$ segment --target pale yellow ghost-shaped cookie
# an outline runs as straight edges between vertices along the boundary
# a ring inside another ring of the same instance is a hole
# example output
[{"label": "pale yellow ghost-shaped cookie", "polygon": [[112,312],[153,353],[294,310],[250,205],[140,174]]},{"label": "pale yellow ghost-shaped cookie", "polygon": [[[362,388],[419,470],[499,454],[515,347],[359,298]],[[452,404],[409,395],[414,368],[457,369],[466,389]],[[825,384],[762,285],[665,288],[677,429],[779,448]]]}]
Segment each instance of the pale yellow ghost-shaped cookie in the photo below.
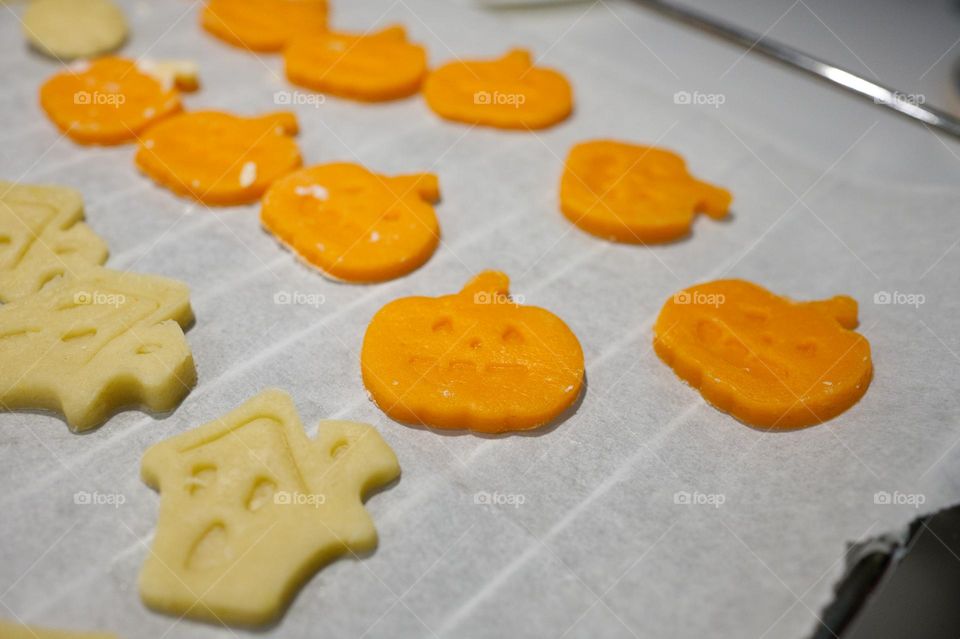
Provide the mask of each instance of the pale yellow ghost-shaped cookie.
[{"label": "pale yellow ghost-shaped cookie", "polygon": [[116,635],[107,633],[91,632],[81,632],[47,629],[34,626],[28,626],[0,620],[0,638],[5,639],[117,639]]},{"label": "pale yellow ghost-shaped cookie", "polygon": [[84,223],[83,203],[80,193],[65,187],[26,185],[0,181],[0,303],[9,302],[33,293],[57,276],[73,273],[87,266],[102,264],[107,258],[108,252],[105,242]]},{"label": "pale yellow ghost-shaped cookie", "polygon": [[171,614],[230,624],[260,625],[278,618],[299,586],[324,564],[342,554],[369,551],[377,544],[376,530],[362,500],[367,493],[394,480],[401,473],[395,454],[372,426],[342,421],[321,421],[317,437],[309,440],[290,397],[282,391],[268,389],[219,419],[150,447],[142,461],[142,478],[161,493],[159,522],[154,543],[140,577],[140,596],[149,607]]},{"label": "pale yellow ghost-shaped cookie", "polygon": [[154,411],[166,411],[175,407],[195,384],[196,376],[193,359],[182,330],[193,321],[187,285],[162,277],[121,272],[99,267],[87,267],[79,276],[65,275],[31,296],[0,306],[0,406],[6,409],[45,409],[62,413],[71,429],[81,431],[97,426],[123,407],[142,406]]}]

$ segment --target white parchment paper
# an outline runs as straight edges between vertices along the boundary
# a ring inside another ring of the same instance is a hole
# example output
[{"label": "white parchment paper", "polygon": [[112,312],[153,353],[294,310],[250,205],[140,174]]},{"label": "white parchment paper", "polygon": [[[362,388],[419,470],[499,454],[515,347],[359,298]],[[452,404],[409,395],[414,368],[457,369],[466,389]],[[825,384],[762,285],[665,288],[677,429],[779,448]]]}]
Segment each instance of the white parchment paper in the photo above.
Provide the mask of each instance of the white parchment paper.
[{"label": "white parchment paper", "polygon": [[[559,127],[535,134],[474,129],[437,120],[419,98],[381,105],[360,105],[335,99],[297,105],[305,162],[358,161],[380,172],[434,171],[441,177],[443,245],[425,267],[405,278],[378,286],[335,285],[306,269],[259,228],[257,206],[208,210],[153,186],[132,165],[133,147],[82,148],[59,136],[37,107],[37,88],[59,66],[25,50],[14,7],[1,9],[0,178],[70,185],[84,192],[89,224],[109,242],[110,266],[177,277],[190,284],[197,323],[188,334],[201,381],[176,412],[161,418],[125,412],[91,434],[75,436],[56,417],[0,413],[0,616],[61,627],[109,629],[129,638],[265,636],[285,637],[808,637],[841,569],[846,542],[882,532],[960,499],[960,412],[958,190],[922,190],[851,181],[827,166],[804,165],[779,140],[767,140],[717,111],[681,105],[644,82],[644,71],[626,53],[641,46],[612,14],[592,13],[570,38],[461,4],[424,0],[335,2],[336,25],[355,30],[402,21],[438,64],[457,56],[488,56],[522,44],[571,77],[577,96],[576,116]],[[152,613],[140,604],[135,583],[156,523],[158,496],[139,481],[139,460],[147,446],[219,416],[269,385],[291,392],[307,425],[332,416],[374,424],[398,454],[404,472],[399,484],[368,502],[382,541],[372,557],[337,561],[308,581],[279,625],[262,632],[218,628]],[[588,390],[576,414],[544,434],[490,439],[467,435],[443,436],[393,423],[368,401],[360,379],[358,354],[365,325],[380,306],[397,296],[448,294],[486,267],[504,270],[513,278],[513,292],[562,316],[581,339],[588,363]],[[765,435],[706,406],[651,351],[651,324],[664,300],[681,287],[726,276],[747,278],[801,300],[847,293],[860,301],[861,330],[871,341],[876,372],[870,391],[856,407],[821,427]],[[649,249],[605,243],[574,229],[558,212],[556,195],[563,159],[572,142],[609,136],[673,148],[686,156],[695,175],[730,188],[736,196],[733,218],[720,224],[702,218],[687,241]],[[197,24],[198,2],[126,2],[133,30],[125,54],[195,59],[201,66],[203,88],[187,98],[189,108],[212,107],[250,114],[278,109],[273,92],[287,89],[278,56],[245,54],[203,34]],[[74,504],[78,490],[124,496],[121,507]],[[923,295],[923,305],[873,303],[881,292]],[[922,500],[923,506],[875,503],[878,491]],[[321,304],[276,304],[277,293],[298,293]],[[683,491],[706,503],[675,504]]]}]

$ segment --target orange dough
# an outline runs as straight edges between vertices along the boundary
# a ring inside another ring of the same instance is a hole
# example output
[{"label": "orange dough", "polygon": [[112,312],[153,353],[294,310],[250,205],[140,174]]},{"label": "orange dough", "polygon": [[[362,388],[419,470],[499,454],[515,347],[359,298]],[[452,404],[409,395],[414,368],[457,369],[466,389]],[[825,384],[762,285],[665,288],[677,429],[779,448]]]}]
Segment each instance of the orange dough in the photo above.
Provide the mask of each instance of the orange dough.
[{"label": "orange dough", "polygon": [[382,101],[406,97],[417,92],[427,71],[426,53],[423,47],[408,42],[403,27],[395,26],[376,33],[366,35],[329,32],[324,34],[297,38],[284,51],[286,75],[291,82],[318,91],[347,98],[366,101]]},{"label": "orange dough", "polygon": [[338,163],[310,167],[291,174],[274,183],[263,198],[261,217],[263,225],[307,262],[333,278],[351,282],[377,282],[392,279],[413,271],[427,261],[437,247],[440,229],[431,204],[440,200],[437,177],[431,174],[391,177],[376,175],[358,164]]},{"label": "orange dough", "polygon": [[166,87],[153,76],[140,70],[134,61],[113,57],[104,57],[84,65],[55,74],[43,84],[40,90],[40,104],[57,127],[78,143],[112,145],[133,141],[149,125],[181,110],[180,94],[175,87]]},{"label": "orange dough", "polygon": [[360,356],[363,380],[376,404],[395,420],[443,429],[498,433],[533,429],[551,422],[569,408],[580,395],[584,376],[583,352],[575,335],[562,320],[545,309],[518,305],[509,298],[509,278],[501,272],[485,271],[470,281],[460,293],[436,298],[424,297],[401,298],[386,305],[374,316],[366,332]]},{"label": "orange dough", "polygon": [[201,24],[208,32],[233,45],[256,51],[280,51],[295,37],[321,34],[327,29],[327,0],[209,0],[201,14]]},{"label": "orange dough", "polygon": [[865,394],[873,375],[870,348],[867,339],[854,331],[858,323],[856,301],[844,295],[821,301],[794,302],[743,280],[722,280],[698,285],[677,293],[664,305],[654,327],[654,346],[658,355],[682,378],[698,389],[708,402],[749,425],[780,429],[796,428],[823,422],[847,410]]},{"label": "orange dough", "polygon": [[473,124],[512,129],[538,129],[551,126],[567,118],[573,110],[572,89],[564,76],[555,71],[534,66],[529,51],[516,48],[498,60],[486,61],[452,62],[438,68],[428,76],[423,89],[425,98],[430,108],[443,118]]},{"label": "orange dough", "polygon": [[687,235],[697,213],[705,213],[715,220],[727,216],[732,197],[728,191],[693,178],[687,171],[683,157],[666,150],[611,141],[590,141],[575,145],[568,155],[560,189],[561,209],[565,216],[576,225],[589,233],[612,241],[632,243],[659,243],[677,239]]},{"label": "orange dough", "polygon": [[274,180],[300,167],[301,159],[297,144],[289,137],[299,130],[293,113],[281,112],[254,118],[245,118],[219,112],[208,111],[182,114],[165,120],[145,132],[135,158],[139,168],[158,183],[181,195],[188,195],[209,205],[231,205],[256,201]]}]

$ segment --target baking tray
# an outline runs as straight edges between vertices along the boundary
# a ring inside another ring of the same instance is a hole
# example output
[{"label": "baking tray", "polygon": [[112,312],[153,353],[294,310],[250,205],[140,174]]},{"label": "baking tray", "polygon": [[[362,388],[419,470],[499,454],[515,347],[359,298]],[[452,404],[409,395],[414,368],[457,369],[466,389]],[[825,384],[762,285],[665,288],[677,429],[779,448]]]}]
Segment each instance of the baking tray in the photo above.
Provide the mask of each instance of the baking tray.
[{"label": "baking tray", "polygon": [[[443,245],[423,268],[400,280],[373,286],[336,285],[304,267],[260,228],[256,205],[209,210],[159,189],[133,168],[133,147],[82,148],[59,136],[37,108],[37,87],[59,66],[26,50],[13,9],[0,11],[4,90],[0,96],[0,178],[74,186],[84,194],[89,224],[110,243],[110,267],[170,276],[190,283],[197,322],[187,335],[198,366],[199,385],[170,416],[124,412],[93,433],[75,436],[55,417],[28,413],[0,413],[0,613],[49,626],[108,629],[126,637],[611,637],[806,637],[812,632],[842,570],[846,543],[903,526],[916,516],[958,500],[959,379],[957,189],[897,187],[847,178],[832,165],[807,165],[781,140],[761,136],[729,112],[684,105],[644,80],[644,69],[622,52],[641,46],[615,18],[585,20],[579,37],[543,37],[543,30],[465,5],[425,0],[335,2],[336,25],[351,30],[402,22],[438,63],[459,56],[492,56],[520,44],[569,76],[576,90],[576,114],[560,126],[538,133],[500,132],[442,122],[417,97],[378,106],[329,99],[295,103],[305,163],[358,161],[379,172],[434,171],[441,177]],[[139,459],[149,445],[218,417],[268,386],[289,391],[311,433],[320,418],[344,418],[373,424],[396,451],[404,471],[400,482],[367,502],[381,537],[376,553],[329,564],[304,586],[279,624],[263,631],[221,628],[153,613],[140,604],[135,583],[157,522],[158,496],[139,480]],[[393,423],[370,402],[361,383],[358,354],[365,326],[380,306],[399,296],[444,294],[458,290],[473,273],[491,267],[510,274],[516,294],[563,317],[583,343],[589,388],[576,414],[542,433],[497,438],[438,434]],[[801,300],[849,293],[860,302],[861,331],[871,342],[876,372],[870,391],[852,410],[819,427],[777,434],[753,430],[709,407],[651,352],[651,325],[662,303],[679,288],[721,277],[743,277]],[[652,248],[607,244],[572,227],[558,211],[557,192],[563,157],[577,140],[613,137],[672,148],[685,155],[694,174],[734,192],[733,216],[721,223],[700,219],[688,240]],[[220,108],[248,115],[279,109],[274,92],[289,91],[278,56],[246,54],[203,34],[197,23],[198,2],[123,2],[133,28],[125,55],[191,58],[200,64],[203,89],[186,99],[188,108]],[[125,496],[121,507],[76,504],[74,494],[94,491]],[[883,293],[922,295],[924,304],[883,303]],[[885,504],[882,494],[923,496],[920,509],[894,497]],[[524,496],[507,505],[482,503],[492,494]],[[708,503],[683,504],[685,493],[714,496]],[[322,304],[282,304],[285,292]]]}]

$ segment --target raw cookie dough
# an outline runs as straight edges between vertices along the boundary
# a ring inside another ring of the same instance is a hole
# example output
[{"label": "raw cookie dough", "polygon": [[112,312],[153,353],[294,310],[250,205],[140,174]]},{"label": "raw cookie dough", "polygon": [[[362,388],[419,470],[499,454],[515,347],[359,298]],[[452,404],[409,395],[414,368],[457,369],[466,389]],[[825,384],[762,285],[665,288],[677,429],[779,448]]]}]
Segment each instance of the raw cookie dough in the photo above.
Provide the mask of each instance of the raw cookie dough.
[{"label": "raw cookie dough", "polygon": [[365,101],[382,101],[407,97],[418,92],[427,71],[427,59],[424,47],[408,42],[404,27],[394,26],[369,35],[333,32],[296,38],[284,51],[286,77],[293,83],[318,91],[342,97]]},{"label": "raw cookie dough", "polygon": [[395,480],[401,472],[395,454],[372,426],[344,421],[321,421],[317,437],[308,439],[291,398],[280,390],[266,390],[221,418],[150,447],[142,461],[143,480],[161,493],[159,522],[153,546],[140,575],[140,594],[147,606],[166,613],[228,624],[261,625],[277,619],[301,585],[321,567],[345,552],[360,553],[372,550],[378,541],[374,524],[362,501],[368,493]]},{"label": "raw cookie dough", "polygon": [[28,626],[0,620],[0,638],[5,639],[118,639],[116,635],[97,632],[81,632],[47,629],[34,626]]},{"label": "raw cookie dough", "polygon": [[102,264],[107,259],[108,251],[105,242],[82,221],[84,217],[82,197],[77,191],[65,187],[29,185],[0,181],[0,303],[10,302],[34,293],[56,277],[78,271],[87,266]]},{"label": "raw cookie dough", "polygon": [[375,314],[366,332],[361,353],[361,366],[364,383],[376,404],[394,420],[444,429],[463,429],[491,433],[533,429],[553,421],[574,404],[580,394],[584,377],[583,351],[575,335],[561,319],[545,309],[519,305],[509,298],[509,278],[501,272],[486,271],[473,278],[460,293],[438,297],[410,297],[392,301]]},{"label": "raw cookie dough", "polygon": [[298,130],[296,116],[289,112],[280,112],[252,118],[240,117],[216,111],[186,113],[169,118],[148,129],[143,136],[135,158],[137,166],[156,182],[178,194],[189,196],[210,205],[232,205],[256,201],[273,181],[301,166],[300,150],[291,138]]},{"label": "raw cookie dough", "polygon": [[138,63],[124,58],[107,57],[95,60],[81,69],[70,69],[55,74],[42,85],[40,92],[40,102],[47,115],[61,131],[78,143],[110,145],[134,141],[151,124],[182,110],[179,92],[174,85],[166,86],[153,75],[144,72]]},{"label": "raw cookie dough", "polygon": [[305,261],[335,279],[352,282],[376,282],[396,278],[417,269],[430,258],[439,243],[440,229],[432,204],[440,200],[437,176],[426,174],[391,177],[377,175],[356,164],[338,163],[305,168],[280,179],[271,186],[262,200],[261,219],[264,226]]},{"label": "raw cookie dough", "polygon": [[327,19],[327,0],[209,0],[201,13],[201,24],[205,30],[229,44],[255,51],[281,51],[294,37],[319,35],[326,31]]},{"label": "raw cookie dough", "polygon": [[727,214],[733,196],[726,190],[695,179],[687,171],[683,157],[666,150],[606,140],[578,143],[569,153],[560,186],[560,201],[563,214],[574,224],[593,235],[613,241],[631,243],[654,243],[671,241],[687,235],[697,213],[705,213],[713,219],[723,219]]},{"label": "raw cookie dough", "polygon": [[62,60],[91,57],[112,51],[120,47],[126,39],[128,31],[127,24],[122,12],[111,0],[34,0],[27,5],[22,18],[23,31],[30,42],[35,48],[47,55]]},{"label": "raw cookie dough", "polygon": [[466,123],[512,129],[539,129],[551,126],[567,118],[573,110],[572,89],[564,76],[553,70],[534,66],[530,53],[522,49],[514,49],[500,59],[488,61],[460,61],[448,63],[431,72],[424,83],[423,92],[428,106],[442,118]]},{"label": "raw cookie dough", "polygon": [[193,320],[187,286],[171,279],[111,270],[99,267],[88,267],[79,275],[65,275],[32,295],[0,306],[0,403],[7,409],[44,409],[62,413],[71,429],[79,432],[97,426],[121,409],[139,405],[157,412],[172,410],[196,383],[194,362],[182,330]]},{"label": "raw cookie dough", "polygon": [[723,280],[701,284],[679,292],[666,302],[654,326],[654,346],[658,355],[683,379],[696,388],[710,404],[749,425],[770,429],[796,428],[824,422],[851,407],[865,394],[873,375],[869,341],[853,330],[858,325],[856,301],[846,295],[813,302],[794,302],[744,280]]}]

